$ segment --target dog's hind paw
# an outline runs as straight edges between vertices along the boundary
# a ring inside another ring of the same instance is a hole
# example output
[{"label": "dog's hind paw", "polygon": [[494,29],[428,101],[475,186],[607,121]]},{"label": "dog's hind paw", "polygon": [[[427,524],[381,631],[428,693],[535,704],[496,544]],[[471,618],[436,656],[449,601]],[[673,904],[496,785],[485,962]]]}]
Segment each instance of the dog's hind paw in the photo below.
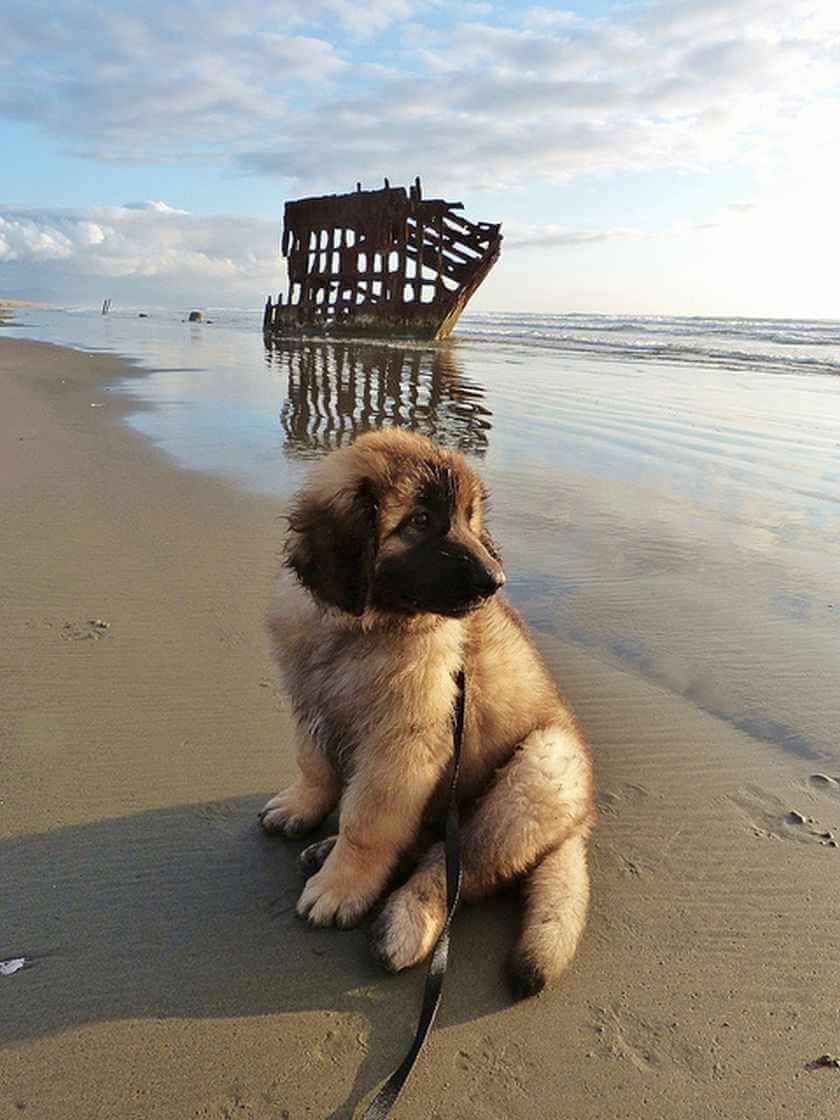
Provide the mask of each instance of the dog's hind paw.
[{"label": "dog's hind paw", "polygon": [[298,858],[302,869],[309,875],[316,873],[322,867],[336,843],[338,836],[333,835],[309,845],[301,852]]},{"label": "dog's hind paw", "polygon": [[512,993],[515,999],[524,999],[537,995],[547,986],[548,980],[544,970],[517,947],[508,958],[506,970]]},{"label": "dog's hind paw", "polygon": [[370,945],[373,955],[388,971],[397,972],[417,964],[429,955],[442,929],[445,919],[445,909],[430,906],[418,898],[408,886],[393,893],[384,908],[370,928]]}]

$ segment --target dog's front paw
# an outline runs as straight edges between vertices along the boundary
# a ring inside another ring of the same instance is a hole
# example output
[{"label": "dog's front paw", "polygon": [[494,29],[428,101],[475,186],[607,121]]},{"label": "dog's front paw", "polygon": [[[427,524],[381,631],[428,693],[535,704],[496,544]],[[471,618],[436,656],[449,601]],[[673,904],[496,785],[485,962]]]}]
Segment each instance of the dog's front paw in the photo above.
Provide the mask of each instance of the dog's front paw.
[{"label": "dog's front paw", "polygon": [[279,833],[288,838],[294,838],[312,830],[320,824],[326,812],[320,802],[316,803],[314,798],[306,796],[299,786],[295,785],[284,790],[268,801],[258,815],[263,828],[268,832]]},{"label": "dog's front paw", "polygon": [[445,908],[427,900],[421,900],[408,886],[392,894],[386,905],[371,927],[370,944],[372,953],[389,971],[396,972],[412,966],[426,958],[431,951],[445,923]]},{"label": "dog's front paw", "polygon": [[357,924],[375,901],[377,892],[367,888],[346,875],[329,867],[328,863],[308,880],[298,901],[297,914],[317,927],[335,925],[341,928],[349,928]]}]

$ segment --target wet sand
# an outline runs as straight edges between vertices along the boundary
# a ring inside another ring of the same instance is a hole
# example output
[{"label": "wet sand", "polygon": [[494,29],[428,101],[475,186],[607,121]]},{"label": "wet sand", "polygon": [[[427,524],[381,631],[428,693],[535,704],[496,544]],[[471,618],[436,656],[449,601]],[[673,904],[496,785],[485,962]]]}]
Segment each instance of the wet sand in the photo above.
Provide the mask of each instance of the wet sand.
[{"label": "wet sand", "polygon": [[[350,1117],[404,1053],[416,1019],[423,972],[386,978],[368,955],[364,932],[310,931],[294,918],[298,848],[261,835],[254,813],[293,771],[288,703],[276,687],[261,627],[282,535],[281,504],[173,465],[120,421],[131,403],[107,389],[132,370],[110,357],[0,338],[0,470],[2,497],[0,800],[0,960],[25,957],[26,967],[0,980],[0,1118]],[[840,853],[825,832],[840,834],[840,766],[836,701],[837,630],[830,617],[811,629],[750,630],[750,580],[763,601],[781,578],[772,560],[727,590],[726,542],[710,539],[702,524],[667,526],[682,552],[640,563],[634,610],[647,612],[662,640],[644,674],[625,651],[586,650],[574,631],[538,630],[538,641],[589,733],[596,760],[602,814],[592,851],[594,907],[581,952],[559,990],[511,1007],[500,971],[516,922],[510,897],[461,913],[439,1026],[396,1113],[407,1120],[556,1117],[677,1120],[686,1117],[835,1117],[840,1103],[840,1071],[830,1066],[807,1068],[820,1054],[840,1052]],[[718,629],[721,673],[690,684],[680,680],[680,650],[713,609],[701,594],[671,593],[677,566],[701,562],[733,606],[728,629]],[[587,494],[593,518],[574,538],[585,556],[599,556],[610,522],[643,523],[629,487]],[[731,718],[726,698],[747,684],[765,695],[774,720],[760,725]],[[590,632],[619,608],[605,597]],[[512,539],[508,574],[528,559]],[[807,729],[799,741],[783,734],[785,727]]]}]

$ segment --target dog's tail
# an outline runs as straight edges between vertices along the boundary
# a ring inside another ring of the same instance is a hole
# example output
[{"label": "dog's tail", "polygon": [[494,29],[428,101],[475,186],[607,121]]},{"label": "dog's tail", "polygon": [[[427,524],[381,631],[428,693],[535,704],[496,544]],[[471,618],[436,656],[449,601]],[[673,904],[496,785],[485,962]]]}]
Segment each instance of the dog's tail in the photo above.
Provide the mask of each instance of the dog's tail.
[{"label": "dog's tail", "polygon": [[515,993],[520,997],[531,996],[558,979],[573,958],[585,925],[590,891],[586,857],[586,835],[574,834],[547,854],[527,876],[524,888],[525,910],[521,935],[509,961],[509,970]]}]

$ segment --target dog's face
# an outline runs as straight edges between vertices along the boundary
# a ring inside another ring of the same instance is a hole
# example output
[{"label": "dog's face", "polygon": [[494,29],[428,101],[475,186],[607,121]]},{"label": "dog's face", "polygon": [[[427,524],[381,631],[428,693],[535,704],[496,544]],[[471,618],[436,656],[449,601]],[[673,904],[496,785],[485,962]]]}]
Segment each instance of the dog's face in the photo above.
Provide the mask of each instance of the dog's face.
[{"label": "dog's face", "polygon": [[427,439],[398,429],[368,434],[348,448],[333,453],[317,468],[309,485],[299,495],[291,516],[287,561],[305,587],[324,602],[360,617],[367,610],[406,616],[424,614],[460,617],[474,610],[503,586],[504,574],[498,553],[482,522],[484,491],[478,478],[459,454],[443,450]]}]

